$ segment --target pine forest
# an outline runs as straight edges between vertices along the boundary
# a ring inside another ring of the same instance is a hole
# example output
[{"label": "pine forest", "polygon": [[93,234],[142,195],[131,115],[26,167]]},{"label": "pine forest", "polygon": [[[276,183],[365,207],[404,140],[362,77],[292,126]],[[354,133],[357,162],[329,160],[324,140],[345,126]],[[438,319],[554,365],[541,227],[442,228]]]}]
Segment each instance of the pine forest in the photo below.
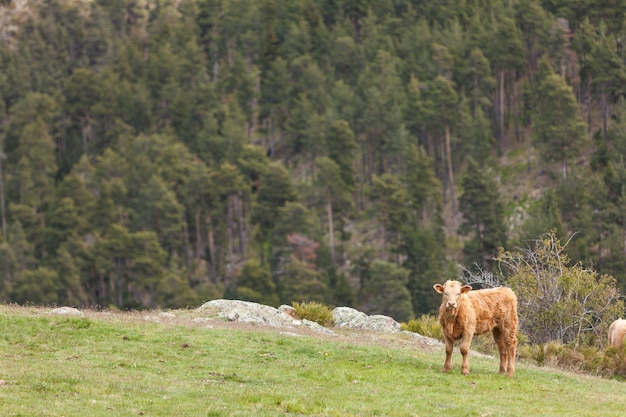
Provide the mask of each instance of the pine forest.
[{"label": "pine forest", "polygon": [[302,300],[357,308],[369,314],[385,314],[400,320],[436,312],[441,299],[431,286],[464,275],[501,276],[512,252],[542,239],[552,240],[569,265],[584,265],[626,289],[626,2],[597,0],[0,0],[0,302],[127,309],[184,308],[217,298],[241,299],[276,306]]}]

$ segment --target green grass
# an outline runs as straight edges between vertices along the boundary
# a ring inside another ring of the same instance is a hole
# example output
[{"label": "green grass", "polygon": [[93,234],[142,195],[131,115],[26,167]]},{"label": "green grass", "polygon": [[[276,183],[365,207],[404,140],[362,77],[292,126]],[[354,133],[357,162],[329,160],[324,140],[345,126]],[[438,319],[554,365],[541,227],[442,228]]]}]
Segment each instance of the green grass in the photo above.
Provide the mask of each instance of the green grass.
[{"label": "green grass", "polygon": [[71,318],[47,315],[44,309],[0,305],[0,411],[2,417],[17,416],[354,416],[622,416],[626,407],[626,383],[571,374],[549,368],[540,368],[527,364],[518,364],[516,376],[511,379],[497,373],[497,362],[492,358],[476,356],[470,358],[470,377],[460,375],[460,356],[455,348],[452,374],[440,373],[444,353],[440,348],[418,348],[405,333],[394,335],[382,346],[355,342],[354,336],[332,338],[285,335],[259,327],[254,330],[241,330],[193,325],[191,319],[202,314],[189,310],[174,313],[183,318],[174,322],[152,323],[141,318],[150,313],[89,313],[86,318]]}]

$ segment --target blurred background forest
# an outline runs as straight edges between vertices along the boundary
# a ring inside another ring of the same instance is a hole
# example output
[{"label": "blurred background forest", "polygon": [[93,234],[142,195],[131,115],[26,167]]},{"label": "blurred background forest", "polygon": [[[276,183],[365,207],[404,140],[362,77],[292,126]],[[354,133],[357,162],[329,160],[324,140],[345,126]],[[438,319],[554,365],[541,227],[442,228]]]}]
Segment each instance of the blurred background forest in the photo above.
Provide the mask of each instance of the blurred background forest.
[{"label": "blurred background forest", "polygon": [[300,300],[347,306],[400,319],[435,311],[441,300],[431,286],[469,270],[501,272],[495,258],[500,247],[510,251],[551,232],[564,241],[569,262],[590,265],[601,274],[615,277],[620,290],[626,290],[626,24],[626,2],[603,0],[67,0],[0,0],[0,301],[130,309],[196,306],[212,298],[237,298],[276,306]]}]

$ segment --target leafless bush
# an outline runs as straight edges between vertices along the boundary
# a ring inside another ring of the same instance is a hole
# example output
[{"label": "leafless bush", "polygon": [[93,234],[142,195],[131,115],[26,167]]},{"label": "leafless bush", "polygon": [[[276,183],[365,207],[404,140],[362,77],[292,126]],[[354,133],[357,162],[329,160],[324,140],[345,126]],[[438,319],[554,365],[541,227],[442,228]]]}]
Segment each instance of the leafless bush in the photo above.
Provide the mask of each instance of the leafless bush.
[{"label": "leafless bush", "polygon": [[502,251],[496,259],[507,274],[506,283],[514,290],[518,298],[518,307],[520,322],[520,330],[529,337],[531,343],[545,343],[551,341],[558,341],[562,343],[574,343],[577,347],[581,342],[601,344],[605,342],[609,324],[624,311],[624,303],[617,288],[615,278],[608,275],[599,275],[594,271],[577,264],[569,267],[569,259],[565,251],[566,245],[562,246],[554,231],[533,242],[534,246],[512,252]]},{"label": "leafless bush", "polygon": [[475,271],[470,270],[459,264],[458,267],[461,271],[461,276],[460,281],[466,284],[472,285],[477,284],[483,288],[494,288],[502,286],[501,278],[492,273],[493,272],[483,270],[478,264],[474,264]]}]

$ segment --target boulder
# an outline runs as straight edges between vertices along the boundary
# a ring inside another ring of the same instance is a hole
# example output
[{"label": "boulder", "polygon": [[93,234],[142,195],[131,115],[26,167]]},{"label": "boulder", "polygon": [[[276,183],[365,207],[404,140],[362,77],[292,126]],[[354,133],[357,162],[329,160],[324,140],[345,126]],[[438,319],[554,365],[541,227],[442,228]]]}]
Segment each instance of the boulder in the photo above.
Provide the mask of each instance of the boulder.
[{"label": "boulder", "polygon": [[392,333],[401,331],[400,324],[390,317],[383,315],[375,315],[369,316],[366,314],[350,307],[337,307],[332,312],[336,327],[343,328],[370,330]]},{"label": "boulder", "polygon": [[69,307],[59,307],[61,308],[56,308],[50,311],[50,314],[59,315],[81,316],[84,316],[84,313],[83,313],[79,310],[75,308]]},{"label": "boulder", "polygon": [[217,316],[230,321],[235,321],[247,323],[260,324],[276,327],[283,327],[287,325],[291,325],[294,319],[287,314],[273,307],[246,301],[234,300],[216,299],[203,304],[197,309],[202,310],[212,310],[217,311]]}]

